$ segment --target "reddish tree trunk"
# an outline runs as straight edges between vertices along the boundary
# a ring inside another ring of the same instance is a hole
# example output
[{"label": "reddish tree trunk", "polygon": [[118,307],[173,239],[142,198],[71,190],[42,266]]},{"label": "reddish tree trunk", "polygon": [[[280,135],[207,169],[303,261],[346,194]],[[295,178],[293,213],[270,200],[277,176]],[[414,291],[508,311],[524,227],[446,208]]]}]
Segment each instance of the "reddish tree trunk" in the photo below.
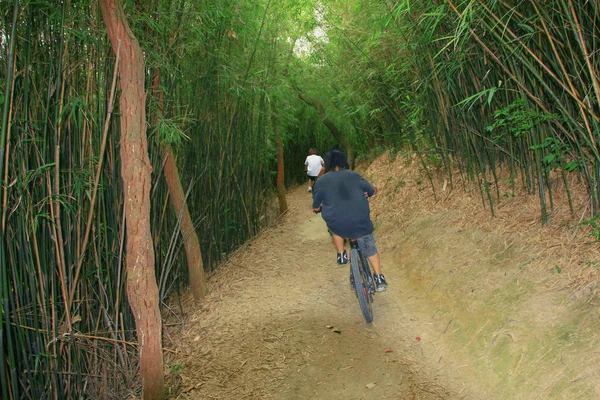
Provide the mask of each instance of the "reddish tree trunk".
[{"label": "reddish tree trunk", "polygon": [[164,387],[161,318],[159,307],[159,295],[155,275],[154,251],[150,227],[150,208],[151,166],[148,155],[146,128],[144,72],[143,52],[128,25],[119,0],[99,0],[104,21],[115,53],[120,52],[121,61],[118,67],[120,82],[121,138],[120,147],[127,235],[126,254],[127,280],[127,295],[135,319],[140,353],[140,368],[142,384],[142,395],[144,399],[163,399],[165,395]]},{"label": "reddish tree trunk", "polygon": [[284,168],[284,155],[282,139],[277,132],[275,139],[278,163],[277,184],[278,199],[279,203],[280,213],[284,213],[288,208],[286,198],[285,188],[285,184],[284,177],[285,179]]},{"label": "reddish tree trunk", "polygon": [[277,172],[277,190],[280,213],[282,214],[287,211],[288,207],[286,197],[285,182],[284,159],[284,155],[283,142],[280,129],[278,124],[279,122],[279,115],[274,103],[275,102],[271,102],[271,119],[273,126],[275,141],[278,165]]},{"label": "reddish tree trunk", "polygon": [[[202,301],[206,295],[208,290],[203,265],[199,240],[192,221],[186,201],[185,194],[182,187],[175,157],[171,148],[168,144],[161,146],[165,161],[164,171],[165,177],[170,194],[171,203],[174,211],[177,218],[181,217],[181,225],[180,229],[184,242],[186,253],[190,284],[193,296],[195,301]],[[158,97],[158,112],[155,120],[158,121],[162,116],[164,100],[163,92],[159,92],[159,88],[160,74],[157,68],[154,74],[153,89],[154,95]]]},{"label": "reddish tree trunk", "polygon": [[170,147],[166,145],[163,148],[163,152],[166,158],[165,162],[164,171],[165,176],[169,189],[171,202],[177,217],[181,217],[181,232],[184,242],[186,252],[190,283],[194,299],[197,301],[203,300],[207,292],[207,289],[199,241],[186,203],[185,194],[182,187],[176,163],[175,157]]}]

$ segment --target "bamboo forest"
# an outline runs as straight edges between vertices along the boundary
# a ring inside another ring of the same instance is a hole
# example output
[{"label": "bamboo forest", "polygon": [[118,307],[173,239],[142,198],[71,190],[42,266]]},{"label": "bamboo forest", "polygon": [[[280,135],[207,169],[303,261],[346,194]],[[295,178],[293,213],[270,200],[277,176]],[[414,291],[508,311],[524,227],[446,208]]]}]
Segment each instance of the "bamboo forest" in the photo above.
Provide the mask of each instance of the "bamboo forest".
[{"label": "bamboo forest", "polygon": [[[598,285],[600,274],[600,0],[204,0],[3,0],[0,4],[0,103],[2,119],[0,142],[0,288],[2,305],[0,331],[0,399],[263,399],[532,399],[598,399]],[[325,159],[332,149],[344,152],[349,166],[377,188],[370,207],[388,291],[372,295],[374,322],[366,324],[347,279],[353,260],[340,268],[323,216],[314,213],[305,168],[309,148]]]}]

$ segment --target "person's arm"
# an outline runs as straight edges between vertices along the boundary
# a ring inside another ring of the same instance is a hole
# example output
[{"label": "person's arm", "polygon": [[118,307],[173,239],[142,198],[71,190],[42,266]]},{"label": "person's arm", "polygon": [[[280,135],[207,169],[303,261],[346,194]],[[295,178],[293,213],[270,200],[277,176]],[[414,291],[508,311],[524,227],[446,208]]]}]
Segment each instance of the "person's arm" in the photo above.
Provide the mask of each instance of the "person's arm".
[{"label": "person's arm", "polygon": [[317,213],[321,211],[322,201],[323,203],[323,195],[321,190],[319,190],[319,180],[317,179],[315,183],[315,187],[313,189],[313,198],[312,209],[314,213]]},{"label": "person's arm", "polygon": [[317,179],[324,175],[326,171],[325,170],[325,165],[323,160],[320,156],[321,166],[321,168],[317,176]]},{"label": "person's arm", "polygon": [[361,188],[365,193],[365,197],[370,197],[374,196],[377,192],[377,188],[376,188],[368,182],[368,181],[361,177],[360,184]]}]

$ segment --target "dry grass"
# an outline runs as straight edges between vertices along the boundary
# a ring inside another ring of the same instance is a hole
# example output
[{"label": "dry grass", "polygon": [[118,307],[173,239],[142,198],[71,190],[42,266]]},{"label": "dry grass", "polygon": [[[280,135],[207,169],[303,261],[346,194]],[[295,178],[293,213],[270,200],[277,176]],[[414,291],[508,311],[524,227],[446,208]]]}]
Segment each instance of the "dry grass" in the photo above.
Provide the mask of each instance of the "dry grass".
[{"label": "dry grass", "polygon": [[442,171],[432,171],[437,199],[433,195],[432,187],[416,156],[407,157],[399,156],[392,160],[387,153],[378,158],[362,172],[380,190],[380,194],[372,200],[372,212],[375,218],[379,215],[384,215],[386,220],[394,220],[396,227],[418,216],[432,215],[442,211],[451,211],[452,219],[446,222],[465,229],[476,228],[502,236],[506,244],[517,243],[526,248],[531,256],[527,267],[540,271],[561,272],[548,275],[542,284],[558,289],[569,289],[574,297],[590,302],[596,299],[598,283],[600,279],[600,255],[597,249],[598,244],[591,235],[591,227],[580,223],[591,217],[588,197],[584,183],[570,182],[575,211],[572,215],[562,180],[559,176],[552,176],[554,206],[550,212],[548,225],[542,226],[540,201],[537,195],[528,193],[522,187],[521,183],[517,178],[514,190],[509,183],[509,171],[499,171],[500,199],[494,198],[495,217],[488,206],[483,205],[479,188],[472,182],[463,180],[458,170],[453,171],[454,180],[452,188]]}]

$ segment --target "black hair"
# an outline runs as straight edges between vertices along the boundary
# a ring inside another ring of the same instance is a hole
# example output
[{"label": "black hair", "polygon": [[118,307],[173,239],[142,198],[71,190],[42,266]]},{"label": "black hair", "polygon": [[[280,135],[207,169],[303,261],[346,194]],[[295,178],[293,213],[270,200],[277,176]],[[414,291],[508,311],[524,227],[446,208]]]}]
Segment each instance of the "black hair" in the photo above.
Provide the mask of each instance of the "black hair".
[{"label": "black hair", "polygon": [[337,149],[334,149],[326,154],[324,162],[325,163],[325,167],[327,171],[333,171],[338,167],[341,169],[349,169],[349,165],[347,159],[345,155],[342,151]]}]

